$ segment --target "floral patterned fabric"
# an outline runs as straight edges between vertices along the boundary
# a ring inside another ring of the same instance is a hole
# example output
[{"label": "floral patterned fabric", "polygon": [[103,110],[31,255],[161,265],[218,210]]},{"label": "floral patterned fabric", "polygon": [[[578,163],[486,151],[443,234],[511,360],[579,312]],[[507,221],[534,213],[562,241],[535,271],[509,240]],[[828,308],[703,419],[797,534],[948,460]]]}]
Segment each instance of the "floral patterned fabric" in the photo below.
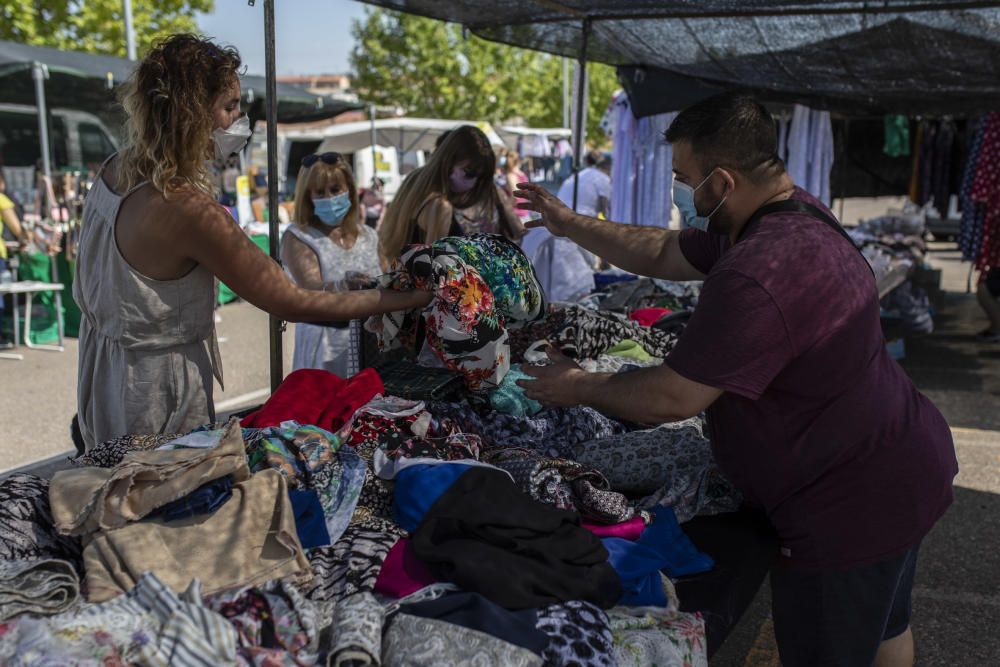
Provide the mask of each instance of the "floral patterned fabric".
[{"label": "floral patterned fabric", "polygon": [[454,251],[468,264],[476,268],[492,291],[497,308],[504,317],[509,328],[514,328],[538,319],[546,312],[544,294],[531,263],[517,244],[502,236],[494,234],[474,234],[469,236],[444,238],[434,244],[435,248]]},{"label": "floral patterned fabric", "polygon": [[237,650],[239,663],[248,667],[308,667],[318,663],[320,617],[316,605],[307,599],[294,587],[279,580],[260,587],[247,587],[207,597],[204,603],[230,622],[236,630],[238,643]]},{"label": "floral patterned fabric", "polygon": [[660,667],[708,667],[708,661],[704,622],[700,614],[692,614],[652,607],[616,607],[607,612],[614,641],[613,655],[620,667],[646,667],[653,665]]},{"label": "floral patterned fabric", "polygon": [[285,422],[281,427],[260,429],[247,452],[252,472],[273,468],[285,476],[290,488],[317,490],[325,516],[327,529],[332,542],[338,540],[350,523],[360,499],[368,467],[365,462],[345,441],[351,430],[350,422],[335,435],[315,426],[303,426],[293,422]]},{"label": "floral patterned fabric", "polygon": [[145,573],[129,592],[104,603],[84,606],[80,611],[43,618],[23,617],[0,626],[0,664],[22,667],[124,667],[128,664],[152,667],[203,667],[207,664],[232,665],[236,662],[236,630],[226,619],[204,606],[198,579],[179,596],[151,573]]},{"label": "floral patterned fabric", "polygon": [[392,271],[379,279],[383,288],[405,290],[414,288],[432,290],[435,296],[429,305],[421,311],[400,311],[369,319],[365,327],[377,336],[380,350],[389,350],[402,347],[415,356],[426,343],[432,355],[448,369],[462,373],[469,391],[494,388],[499,385],[510,364],[504,317],[497,307],[492,291],[477,270],[465,262],[455,251],[426,245],[413,245],[394,264]]}]

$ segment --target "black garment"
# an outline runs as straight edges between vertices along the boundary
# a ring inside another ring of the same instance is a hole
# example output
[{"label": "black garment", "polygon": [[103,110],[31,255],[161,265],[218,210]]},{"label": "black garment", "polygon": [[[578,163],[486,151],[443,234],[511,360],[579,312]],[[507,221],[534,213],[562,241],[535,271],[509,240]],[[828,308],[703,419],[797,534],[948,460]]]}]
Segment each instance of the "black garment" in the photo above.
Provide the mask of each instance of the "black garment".
[{"label": "black garment", "polygon": [[[424,232],[415,222],[412,236],[410,240],[410,245],[415,244],[426,244]],[[453,219],[447,236],[463,236],[464,232],[460,225]]]},{"label": "black garment", "polygon": [[468,394],[462,374],[443,368],[427,368],[407,359],[374,364],[382,380],[386,394],[412,400],[459,400]]},{"label": "black garment", "polygon": [[683,530],[699,550],[709,555],[715,560],[716,566],[712,571],[704,574],[681,578],[674,583],[683,612],[700,612],[705,620],[708,655],[710,659],[723,644],[756,596],[778,552],[778,540],[773,528],[761,512],[744,508],[739,512],[697,517],[683,524]]},{"label": "black garment", "polygon": [[775,632],[782,664],[786,667],[853,667],[873,664],[881,642],[899,636],[909,625],[912,608],[911,595],[919,543],[902,555],[870,566],[841,571],[804,572],[789,568],[776,567],[771,571],[772,609]]},{"label": "black garment", "polygon": [[477,592],[507,609],[535,608],[561,601],[586,600],[604,608],[613,607],[622,596],[621,580],[608,562],[608,553],[597,537],[582,527],[578,513],[553,508],[534,500],[519,490],[504,472],[476,467],[466,472],[432,505],[423,522],[412,535],[413,551],[439,579],[455,583],[465,590]]},{"label": "black garment", "polygon": [[1000,299],[1000,268],[992,268],[989,269],[985,278],[985,285],[990,294],[995,298]]},{"label": "black garment", "polygon": [[478,593],[466,592],[455,592],[435,600],[403,605],[399,611],[412,615],[444,621],[488,634],[541,655],[548,645],[549,641],[547,634],[536,628],[538,621],[538,612],[533,609],[510,611],[500,607]]}]

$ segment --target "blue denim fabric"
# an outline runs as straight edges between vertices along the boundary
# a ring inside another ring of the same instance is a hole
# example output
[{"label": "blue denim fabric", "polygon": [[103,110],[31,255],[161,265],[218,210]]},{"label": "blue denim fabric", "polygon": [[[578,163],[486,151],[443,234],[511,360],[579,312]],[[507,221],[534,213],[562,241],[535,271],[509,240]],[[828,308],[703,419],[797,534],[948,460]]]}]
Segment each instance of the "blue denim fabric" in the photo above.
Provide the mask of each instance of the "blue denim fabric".
[{"label": "blue denim fabric", "polygon": [[206,483],[199,487],[186,496],[171,502],[158,508],[148,515],[148,518],[156,518],[165,521],[173,521],[213,513],[232,497],[233,482],[232,477],[228,475]]}]

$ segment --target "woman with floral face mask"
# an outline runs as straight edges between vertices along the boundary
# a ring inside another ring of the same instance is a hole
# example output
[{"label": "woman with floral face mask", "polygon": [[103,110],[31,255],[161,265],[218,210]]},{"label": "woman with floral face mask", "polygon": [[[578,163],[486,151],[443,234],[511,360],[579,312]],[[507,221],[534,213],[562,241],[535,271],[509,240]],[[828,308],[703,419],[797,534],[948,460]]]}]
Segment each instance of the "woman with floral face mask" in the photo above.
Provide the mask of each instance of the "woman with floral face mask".
[{"label": "woman with floral face mask", "polygon": [[390,261],[399,256],[405,246],[414,243],[430,243],[446,236],[458,236],[482,232],[502,234],[511,240],[519,240],[526,230],[514,211],[512,198],[494,183],[497,160],[486,135],[475,126],[462,126],[449,132],[426,165],[414,171],[406,178],[388,209],[379,232],[381,251],[385,260]]},{"label": "woman with floral face mask", "polygon": [[84,447],[127,434],[182,433],[214,420],[213,375],[222,385],[222,369],[214,330],[215,278],[227,283],[240,297],[281,319],[297,322],[342,320],[419,307],[429,302],[430,293],[367,290],[339,293],[306,290],[294,284],[268,256],[253,244],[224,208],[216,203],[207,165],[242,149],[250,135],[249,120],[240,112],[239,53],[191,34],[176,34],[152,47],[123,88],[122,101],[126,114],[125,149],[105,162],[85,203],[74,293],[83,315],[79,334],[78,415]]},{"label": "woman with floral face mask", "polygon": [[[362,222],[356,184],[351,170],[340,154],[331,152],[304,157],[297,180],[294,224],[284,234],[281,245],[281,258],[286,271],[298,286],[312,290],[340,291],[365,288],[380,272],[377,233]],[[296,324],[293,368],[321,368],[342,376],[347,375],[350,340],[349,321]]]}]

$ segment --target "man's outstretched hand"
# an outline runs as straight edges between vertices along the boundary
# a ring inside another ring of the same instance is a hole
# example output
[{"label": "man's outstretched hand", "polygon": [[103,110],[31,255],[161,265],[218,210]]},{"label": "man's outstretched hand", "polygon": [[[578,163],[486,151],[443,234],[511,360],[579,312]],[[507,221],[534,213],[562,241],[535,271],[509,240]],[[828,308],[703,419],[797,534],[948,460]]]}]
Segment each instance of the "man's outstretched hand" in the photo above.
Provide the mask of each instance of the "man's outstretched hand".
[{"label": "man's outstretched hand", "polygon": [[524,223],[527,228],[545,227],[555,236],[567,236],[569,223],[576,214],[556,197],[540,185],[528,183],[519,183],[514,194],[525,201],[518,204],[519,208],[530,210],[540,214],[541,218]]}]

